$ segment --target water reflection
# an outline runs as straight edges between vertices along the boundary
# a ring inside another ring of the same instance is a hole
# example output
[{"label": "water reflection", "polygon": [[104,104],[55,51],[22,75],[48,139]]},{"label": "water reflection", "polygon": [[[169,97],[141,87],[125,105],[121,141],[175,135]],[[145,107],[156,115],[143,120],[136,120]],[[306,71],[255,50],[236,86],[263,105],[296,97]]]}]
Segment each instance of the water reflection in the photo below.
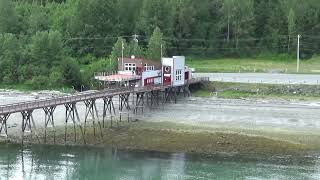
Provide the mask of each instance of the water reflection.
[{"label": "water reflection", "polygon": [[19,146],[15,145],[0,145],[0,179],[94,179],[123,179],[127,180],[136,179],[142,180],[157,179],[161,179],[165,180],[170,179],[319,179],[319,168],[320,162],[317,157],[306,157],[302,158],[284,157],[259,157],[245,156],[247,157],[232,156],[196,157],[178,153],[170,154],[148,153],[134,153],[119,151],[115,149],[107,149],[76,147],[38,146],[23,149]]}]

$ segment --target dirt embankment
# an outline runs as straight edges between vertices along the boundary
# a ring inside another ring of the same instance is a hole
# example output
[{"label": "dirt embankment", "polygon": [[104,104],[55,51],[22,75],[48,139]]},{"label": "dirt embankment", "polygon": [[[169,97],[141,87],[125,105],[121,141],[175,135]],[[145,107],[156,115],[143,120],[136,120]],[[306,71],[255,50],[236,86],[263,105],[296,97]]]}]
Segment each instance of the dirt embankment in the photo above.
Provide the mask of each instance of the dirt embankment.
[{"label": "dirt embankment", "polygon": [[[313,148],[305,144],[273,139],[261,136],[256,136],[230,132],[201,130],[201,128],[170,123],[163,123],[134,122],[132,123],[122,123],[119,127],[109,128],[104,128],[101,132],[98,126],[96,129],[96,134],[94,135],[92,127],[86,129],[85,138],[85,142],[84,142],[80,128],[76,128],[76,143],[73,128],[69,127],[67,135],[67,143],[65,140],[64,128],[59,128],[56,132],[55,144],[53,137],[53,131],[47,132],[48,137],[46,144],[66,145],[79,145],[116,147],[120,149],[129,150],[166,152],[181,152],[207,154],[226,153],[255,154],[284,155],[301,154],[305,154],[313,150]],[[25,144],[45,144],[42,130],[39,134],[39,139],[36,138],[34,134],[31,139],[30,135],[24,139]],[[21,143],[21,137],[10,137],[12,143]]]}]

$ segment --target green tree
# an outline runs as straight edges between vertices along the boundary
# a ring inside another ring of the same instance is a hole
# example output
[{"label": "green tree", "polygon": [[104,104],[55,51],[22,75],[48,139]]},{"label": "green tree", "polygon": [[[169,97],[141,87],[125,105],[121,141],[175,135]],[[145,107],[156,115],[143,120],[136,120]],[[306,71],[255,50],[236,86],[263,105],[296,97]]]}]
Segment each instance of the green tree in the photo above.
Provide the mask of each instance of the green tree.
[{"label": "green tree", "polygon": [[130,51],[125,39],[124,39],[121,37],[119,37],[113,47],[111,52],[110,57],[111,59],[115,59],[116,60],[117,58],[122,56],[122,52],[123,50],[123,54],[126,58],[126,56],[129,56],[129,51]]},{"label": "green tree", "polygon": [[108,37],[116,36],[117,32],[116,26],[117,22],[116,18],[117,14],[115,11],[115,0],[73,0],[74,3],[71,8],[71,20],[69,23],[67,32],[70,32],[70,37],[76,37],[76,39],[69,40],[69,44],[75,52],[74,56],[75,55],[83,55],[87,53],[92,53],[97,56],[104,56],[110,53],[111,48],[109,48],[110,44],[113,40]]},{"label": "green tree", "polygon": [[10,0],[0,0],[0,33],[18,33],[18,17],[16,12],[14,6],[13,2]]},{"label": "green tree", "polygon": [[137,21],[137,30],[144,35],[151,36],[153,30],[157,27],[161,28],[164,33],[168,36],[172,35],[174,19],[174,1],[166,0],[160,0],[157,1],[153,0],[142,0],[142,6],[140,12],[140,14]]},{"label": "green tree", "polygon": [[294,35],[295,29],[295,14],[292,8],[289,10],[288,19],[288,54],[290,51],[290,47],[292,36]]},{"label": "green tree", "polygon": [[81,77],[80,68],[77,62],[73,59],[67,58],[61,62],[61,71],[63,75],[63,79],[65,80],[64,84],[72,86],[75,88],[78,88],[81,84]]},{"label": "green tree", "polygon": [[161,60],[161,55],[166,55],[166,45],[164,40],[163,39],[163,35],[159,28],[157,26],[154,31],[149,41],[148,46],[147,53],[146,51],[147,58],[154,60]]},{"label": "green tree", "polygon": [[117,30],[119,36],[120,35],[129,35],[135,33],[132,31],[136,29],[136,23],[132,23],[135,22],[138,18],[139,14],[142,4],[142,0],[117,0],[116,3],[115,10],[116,8],[115,12],[118,12],[115,14],[116,18],[116,24],[114,25]]},{"label": "green tree", "polygon": [[221,22],[222,28],[225,28],[225,26],[227,30],[226,35],[227,39],[227,43],[231,42],[230,41],[231,31],[232,26],[231,24],[235,15],[234,11],[236,7],[235,2],[237,0],[224,0],[222,4],[221,13],[222,17],[221,18],[222,21]]},{"label": "green tree", "polygon": [[46,11],[46,8],[42,8],[36,7],[31,9],[31,13],[28,19],[28,26],[29,24],[28,33],[30,34],[34,34],[39,31],[45,31],[49,29],[49,19],[48,15]]},{"label": "green tree", "polygon": [[[238,55],[242,55],[247,52],[252,51],[251,46],[250,40],[253,36],[254,28],[254,7],[253,0],[225,0],[222,5],[221,12],[221,17],[220,21],[221,29],[226,38],[226,44],[224,47],[230,48],[230,53]],[[230,41],[232,37],[232,42]]]},{"label": "green tree", "polygon": [[[173,39],[176,39],[172,43],[172,45],[177,48],[172,50],[175,54],[185,52],[184,49],[190,47],[190,42],[185,40],[191,38],[193,37],[191,36],[197,36],[196,29],[194,28],[196,25],[196,15],[198,15],[197,4],[198,3],[191,0],[183,0],[185,1],[180,1],[175,4],[175,11],[173,30]],[[201,28],[202,30],[202,27],[198,27]]]},{"label": "green tree", "polygon": [[134,40],[132,40],[129,44],[129,55],[133,55],[137,57],[144,57],[145,54],[143,49],[140,46],[138,41]]},{"label": "green tree", "polygon": [[30,54],[32,61],[31,63],[33,63],[37,65],[41,65],[50,68],[54,65],[58,65],[63,60],[64,56],[63,45],[62,38],[60,33],[56,31],[52,31],[48,32],[38,32],[32,37],[32,41],[30,47]]},{"label": "green tree", "polygon": [[119,57],[122,57],[122,52],[123,54],[123,56],[126,57],[130,56],[129,54],[130,50],[126,42],[126,40],[121,37],[119,37],[113,47],[110,55],[108,61],[109,63],[108,68],[109,66],[108,70],[112,71],[117,70],[117,61]]},{"label": "green tree", "polygon": [[30,85],[31,85],[33,89],[44,89],[48,87],[48,78],[46,76],[41,75],[33,77],[30,83]]},{"label": "green tree", "polygon": [[49,83],[50,87],[62,87],[60,86],[64,85],[65,80],[62,73],[60,68],[53,68],[51,71],[50,75],[49,76]]},{"label": "green tree", "polygon": [[268,17],[266,26],[265,30],[265,34],[264,38],[266,39],[264,43],[268,50],[269,51],[273,53],[282,53],[287,52],[287,47],[286,49],[287,43],[287,36],[286,36],[288,28],[286,27],[287,21],[286,14],[280,2],[278,1],[273,1],[275,2],[270,4],[269,8],[272,9],[269,13],[269,17]]},{"label": "green tree", "polygon": [[0,35],[0,80],[6,77],[6,82],[9,83],[17,83],[19,79],[19,76],[18,69],[21,59],[21,51],[22,51],[20,42],[19,41],[13,34],[4,34]]}]

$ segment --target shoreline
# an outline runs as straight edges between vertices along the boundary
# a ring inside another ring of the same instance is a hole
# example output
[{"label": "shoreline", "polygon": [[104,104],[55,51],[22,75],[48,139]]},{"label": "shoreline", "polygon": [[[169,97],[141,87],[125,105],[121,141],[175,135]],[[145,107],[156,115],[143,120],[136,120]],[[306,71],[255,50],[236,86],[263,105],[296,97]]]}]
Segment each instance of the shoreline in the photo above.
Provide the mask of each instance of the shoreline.
[{"label": "shoreline", "polygon": [[[92,128],[87,128],[86,139],[86,146],[101,147],[116,147],[120,149],[138,151],[153,151],[160,152],[206,154],[210,155],[218,153],[237,154],[250,154],[291,155],[315,153],[320,152],[320,134],[316,131],[318,127],[313,131],[309,131],[305,128],[312,128],[315,126],[308,126],[302,121],[296,131],[290,128],[296,128],[299,118],[303,119],[305,117],[292,117],[287,114],[288,121],[283,123],[283,127],[276,126],[278,118],[271,115],[278,113],[278,108],[286,109],[290,107],[301,109],[301,107],[309,109],[305,104],[294,105],[279,100],[267,102],[263,101],[227,99],[229,100],[206,98],[190,98],[175,104],[168,104],[168,108],[164,110],[154,110],[146,113],[141,121],[129,123],[124,122],[118,127],[103,129],[103,135],[102,139],[97,123],[97,135],[94,137]],[[60,118],[62,111],[57,111],[56,124],[56,145],[65,145],[64,138],[64,123],[63,118]],[[67,145],[83,146],[82,136],[78,127],[77,129],[77,143],[74,142],[73,126],[68,125]],[[18,124],[9,134],[12,143],[21,144],[21,130]],[[25,144],[44,144],[43,133],[43,129],[37,127],[41,142],[39,143],[35,136],[26,138]],[[43,126],[42,114],[38,111],[36,115],[37,125]],[[266,107],[271,108],[269,114],[272,118],[261,121],[261,115],[266,115]],[[48,131],[49,136],[47,144],[53,144],[52,131]],[[20,122],[20,119],[12,118],[12,123]],[[29,98],[35,98],[29,94],[21,92]],[[191,112],[196,106],[200,112]],[[190,106],[185,106],[187,101]],[[5,95],[3,99],[9,99]],[[314,118],[310,117],[306,122]],[[11,96],[12,100],[17,97]],[[310,114],[308,110],[305,114]],[[91,127],[92,122],[88,122]]]},{"label": "shoreline", "polygon": [[[74,139],[73,128],[68,126],[67,143],[64,142],[64,127],[57,128],[56,133],[56,144],[53,143],[52,132],[47,132],[47,143],[44,143],[43,132],[38,131],[40,143],[34,135],[32,139],[29,135],[25,137],[24,145],[47,145],[93,147],[115,147],[120,150],[133,151],[146,151],[166,153],[177,153],[200,154],[206,155],[223,154],[232,154],[265,155],[279,156],[294,155],[306,155],[318,152],[319,147],[316,147],[304,142],[296,142],[278,139],[246,133],[241,133],[217,131],[213,130],[209,132],[195,126],[177,124],[176,128],[163,128],[168,125],[164,123],[151,123],[140,121],[139,122],[125,123],[118,127],[102,129],[102,137],[98,125],[96,129],[96,136],[94,136],[92,127],[87,128],[85,136],[86,144],[84,144],[80,130],[80,128],[77,128],[77,140],[75,144]],[[21,144],[21,138],[10,136],[10,143],[17,144]]]}]

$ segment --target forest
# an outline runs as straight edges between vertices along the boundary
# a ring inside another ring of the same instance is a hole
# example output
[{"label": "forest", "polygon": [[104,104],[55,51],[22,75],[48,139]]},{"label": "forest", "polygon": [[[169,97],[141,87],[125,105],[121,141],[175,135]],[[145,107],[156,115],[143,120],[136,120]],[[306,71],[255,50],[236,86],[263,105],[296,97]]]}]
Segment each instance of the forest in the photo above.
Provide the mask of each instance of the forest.
[{"label": "forest", "polygon": [[193,0],[0,0],[0,84],[25,84],[35,89],[60,87],[64,86],[78,88],[82,85],[89,87],[93,85],[92,76],[95,71],[114,71],[123,46],[125,56],[135,55],[160,61],[162,47],[163,55],[183,55],[193,57],[252,57],[268,55],[279,55],[294,56],[297,48],[297,35],[301,33],[301,58],[307,59],[318,55],[320,46],[320,0]]}]

